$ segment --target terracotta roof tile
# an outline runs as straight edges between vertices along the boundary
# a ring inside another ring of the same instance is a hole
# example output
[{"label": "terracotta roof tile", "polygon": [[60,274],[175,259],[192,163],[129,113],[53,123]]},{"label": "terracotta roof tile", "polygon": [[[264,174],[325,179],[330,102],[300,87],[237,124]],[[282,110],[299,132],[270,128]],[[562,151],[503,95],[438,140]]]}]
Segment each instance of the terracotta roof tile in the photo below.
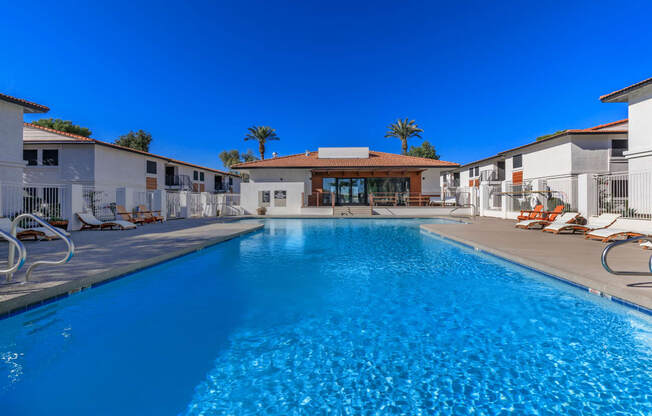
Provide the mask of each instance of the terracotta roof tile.
[{"label": "terracotta roof tile", "polygon": [[87,142],[110,147],[131,152],[140,154],[165,160],[169,162],[176,163],[221,174],[238,177],[239,175],[233,173],[205,167],[174,159],[131,148],[86,137],[56,130],[28,123],[24,123],[25,126],[51,132],[60,135],[76,139],[83,142]]},{"label": "terracotta roof tile", "polygon": [[405,167],[455,167],[460,165],[456,163],[418,157],[373,151],[369,151],[369,158],[318,158],[318,152],[314,151],[307,155],[303,153],[256,161],[241,163],[233,166],[234,169],[265,168],[353,168],[394,167],[398,168]]},{"label": "terracotta roof tile", "polygon": [[30,112],[39,113],[45,113],[50,110],[48,107],[32,102],[26,100],[0,93],[0,100],[20,105],[28,109],[34,110]]},{"label": "terracotta roof tile", "polygon": [[616,98],[629,92],[645,86],[652,83],[652,77],[634,84],[602,96],[600,98],[601,101],[609,100],[615,98]]}]

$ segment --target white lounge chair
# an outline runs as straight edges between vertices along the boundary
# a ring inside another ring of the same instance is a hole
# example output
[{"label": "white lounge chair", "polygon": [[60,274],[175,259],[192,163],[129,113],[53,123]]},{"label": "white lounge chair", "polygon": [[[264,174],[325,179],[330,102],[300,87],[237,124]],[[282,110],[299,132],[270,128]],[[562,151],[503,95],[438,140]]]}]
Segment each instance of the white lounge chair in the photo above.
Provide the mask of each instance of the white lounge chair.
[{"label": "white lounge chair", "polygon": [[96,218],[93,214],[89,213],[77,213],[76,215],[82,223],[82,227],[81,230],[90,229],[98,229],[102,230],[106,228],[114,229],[114,227],[118,227],[123,230],[128,229],[132,229],[136,228],[136,224],[127,221],[121,220],[101,221]]},{"label": "white lounge chair", "polygon": [[648,241],[646,241],[642,243],[639,245],[643,248],[648,250],[652,249],[652,242]]},{"label": "white lounge chair", "polygon": [[543,229],[544,232],[549,232],[557,234],[562,231],[571,231],[574,233],[577,231],[590,232],[599,229],[608,227],[614,223],[621,215],[619,214],[602,214],[599,216],[590,217],[585,225],[575,224],[561,224],[553,223]]},{"label": "white lounge chair", "polygon": [[[16,237],[20,239],[30,238],[44,240],[52,240],[57,239],[60,237],[49,229],[41,226],[37,227],[27,228],[23,228],[17,225],[16,230]],[[0,229],[10,234],[12,221],[8,218],[0,218]],[[60,230],[65,236],[70,236],[70,234],[64,230]]]},{"label": "white lounge chair", "polygon": [[617,239],[619,237],[631,237],[652,235],[652,221],[644,220],[626,220],[621,218],[616,220],[612,225],[606,228],[599,229],[592,231],[586,233],[585,238],[601,240],[602,242],[606,242]]}]

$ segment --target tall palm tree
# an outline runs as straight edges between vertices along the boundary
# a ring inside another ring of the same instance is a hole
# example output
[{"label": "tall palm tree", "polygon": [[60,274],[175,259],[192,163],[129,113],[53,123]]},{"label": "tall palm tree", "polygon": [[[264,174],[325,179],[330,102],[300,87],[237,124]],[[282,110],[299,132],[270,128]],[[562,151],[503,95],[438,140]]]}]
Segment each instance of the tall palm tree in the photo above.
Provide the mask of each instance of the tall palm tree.
[{"label": "tall palm tree", "polygon": [[403,120],[399,118],[396,123],[391,124],[387,127],[388,130],[384,137],[395,137],[401,140],[402,144],[402,153],[403,155],[407,154],[408,150],[408,144],[407,140],[410,138],[415,137],[421,138],[420,133],[424,131],[416,124],[414,120],[408,121],[408,117]]},{"label": "tall palm tree", "polygon": [[261,160],[264,160],[265,147],[265,143],[269,140],[279,140],[274,129],[270,127],[266,126],[253,126],[248,129],[249,133],[245,136],[245,140],[254,140],[258,141],[259,145],[259,149]]}]

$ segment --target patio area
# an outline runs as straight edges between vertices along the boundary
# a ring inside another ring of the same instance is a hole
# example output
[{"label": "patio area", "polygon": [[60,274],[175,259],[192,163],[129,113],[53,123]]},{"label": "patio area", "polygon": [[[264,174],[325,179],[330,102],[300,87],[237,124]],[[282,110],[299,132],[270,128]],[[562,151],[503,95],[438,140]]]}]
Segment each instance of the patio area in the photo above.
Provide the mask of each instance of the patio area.
[{"label": "patio area", "polygon": [[[236,222],[212,218],[170,220],[162,224],[149,224],[133,230],[119,231],[81,231],[72,233],[72,238],[76,246],[75,255],[69,263],[57,266],[42,265],[34,269],[29,283],[19,284],[24,281],[27,268],[34,260],[58,260],[63,256],[66,248],[64,241],[23,241],[28,252],[26,264],[14,277],[11,283],[4,283],[4,275],[0,284],[0,316],[10,312],[41,301],[83,289],[99,282],[111,279],[200,249],[259,229],[263,224]],[[7,243],[2,243],[2,252],[7,253]]]},{"label": "patio area", "polygon": [[[601,264],[601,254],[606,244],[596,241],[585,240],[581,234],[562,234],[556,235],[535,230],[515,229],[513,220],[478,217],[472,224],[431,224],[421,225],[422,229],[524,265],[542,272],[550,274],[598,291],[605,295],[613,296],[652,310],[652,277],[622,276],[613,275],[605,271]],[[651,251],[642,249],[635,243],[615,248],[609,255],[609,264],[615,270],[646,271]]]}]

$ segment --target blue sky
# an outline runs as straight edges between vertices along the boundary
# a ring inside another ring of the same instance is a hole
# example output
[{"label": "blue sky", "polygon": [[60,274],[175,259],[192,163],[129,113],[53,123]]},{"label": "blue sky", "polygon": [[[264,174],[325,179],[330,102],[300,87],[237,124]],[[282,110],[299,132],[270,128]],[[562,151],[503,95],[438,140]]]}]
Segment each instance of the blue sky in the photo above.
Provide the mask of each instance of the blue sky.
[{"label": "blue sky", "polygon": [[0,92],[36,101],[52,108],[47,117],[64,118],[92,129],[94,138],[111,141],[128,130],[147,129],[155,138],[150,151],[213,167],[221,166],[217,155],[222,149],[257,150],[256,143],[242,141],[248,126],[261,123],[276,128],[281,141],[268,144],[268,155],[297,153],[323,146],[368,146],[376,150],[400,153],[400,141],[383,137],[388,124],[400,117],[415,119],[444,160],[466,163],[530,141],[536,136],[568,128],[582,128],[626,117],[626,105],[600,103],[598,96],[652,76],[652,33],[649,29],[650,2],[600,2],[592,1],[498,2],[476,1],[440,2],[271,1],[223,2],[110,2],[103,6],[94,2],[32,2],[27,7],[19,2],[5,3],[0,18]]}]

